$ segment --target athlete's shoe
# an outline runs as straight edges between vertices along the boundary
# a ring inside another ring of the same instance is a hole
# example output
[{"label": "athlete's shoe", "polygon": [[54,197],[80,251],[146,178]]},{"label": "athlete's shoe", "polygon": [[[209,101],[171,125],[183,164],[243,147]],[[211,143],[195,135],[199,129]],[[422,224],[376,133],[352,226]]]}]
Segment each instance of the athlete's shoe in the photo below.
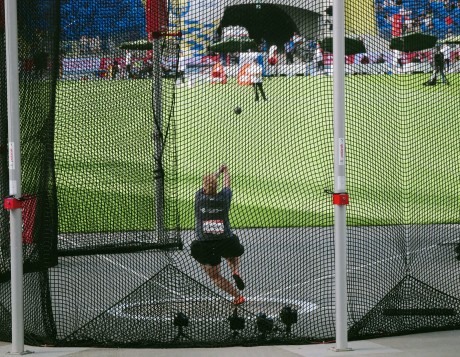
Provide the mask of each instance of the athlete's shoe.
[{"label": "athlete's shoe", "polygon": [[239,296],[241,297],[236,297],[233,301],[233,305],[240,305],[244,303],[245,303],[246,300],[244,296]]},{"label": "athlete's shoe", "polygon": [[232,276],[235,282],[238,289],[240,290],[244,290],[245,286],[245,284],[241,277],[237,274],[233,274]]}]

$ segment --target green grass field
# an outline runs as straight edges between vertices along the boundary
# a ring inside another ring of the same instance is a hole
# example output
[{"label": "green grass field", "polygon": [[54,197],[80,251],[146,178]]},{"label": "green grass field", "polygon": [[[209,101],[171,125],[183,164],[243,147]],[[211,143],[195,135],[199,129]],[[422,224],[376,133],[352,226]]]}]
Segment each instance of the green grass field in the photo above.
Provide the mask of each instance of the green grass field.
[{"label": "green grass field", "polygon": [[[167,168],[174,167],[173,150],[177,152],[177,174],[166,178],[177,186],[167,186],[167,201],[178,203],[178,217],[172,214],[167,217],[168,226],[173,227],[178,218],[182,229],[193,228],[193,204],[195,191],[200,187],[202,175],[216,169],[220,163],[226,162],[230,169],[234,193],[231,214],[233,227],[327,226],[332,224],[333,207],[324,189],[333,189],[333,158],[332,77],[269,77],[263,84],[270,101],[255,103],[251,87],[240,87],[231,79],[227,85],[204,84],[177,89],[173,125],[168,137]],[[460,109],[459,81],[457,75],[450,75],[451,86],[424,87],[425,75],[385,76],[347,76],[347,187],[351,201],[347,211],[349,225],[366,225],[458,222],[458,154],[460,150],[458,113]],[[153,229],[155,225],[153,120],[151,113],[151,82],[147,80],[121,81],[62,81],[58,87],[55,152],[61,232],[79,232]],[[243,107],[243,114],[235,115],[232,109],[237,106]],[[174,174],[174,170],[167,169],[166,174]]]}]

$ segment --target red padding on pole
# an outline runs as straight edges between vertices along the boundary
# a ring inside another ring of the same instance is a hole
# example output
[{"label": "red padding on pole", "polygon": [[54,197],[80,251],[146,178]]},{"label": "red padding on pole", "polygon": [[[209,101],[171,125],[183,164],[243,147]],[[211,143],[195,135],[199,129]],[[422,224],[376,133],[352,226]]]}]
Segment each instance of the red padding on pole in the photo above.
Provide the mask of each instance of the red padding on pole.
[{"label": "red padding on pole", "polygon": [[22,209],[23,229],[22,236],[22,240],[24,244],[33,244],[33,239],[35,224],[36,213],[37,203],[37,195],[24,195],[22,198],[8,197],[4,199],[4,208],[7,210]]},{"label": "red padding on pole", "polygon": [[4,199],[4,209],[7,210],[21,209],[23,206],[23,201],[18,199],[14,197],[8,197]]},{"label": "red padding on pole", "polygon": [[346,193],[334,193],[332,196],[332,200],[334,205],[348,205],[349,203],[349,195]]}]

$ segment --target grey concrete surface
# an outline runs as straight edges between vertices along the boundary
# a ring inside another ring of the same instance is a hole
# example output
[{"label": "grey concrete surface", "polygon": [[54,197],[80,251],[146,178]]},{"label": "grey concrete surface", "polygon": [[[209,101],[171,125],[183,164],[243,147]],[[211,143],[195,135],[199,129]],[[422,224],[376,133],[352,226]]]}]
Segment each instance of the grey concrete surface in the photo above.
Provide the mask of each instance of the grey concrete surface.
[{"label": "grey concrete surface", "polygon": [[[42,357],[59,357],[63,356],[76,357],[145,357],[149,356],[160,357],[213,357],[217,356],[222,357],[315,357],[338,356],[383,357],[387,356],[410,357],[449,357],[460,356],[460,330],[448,331],[381,338],[349,342],[349,346],[353,351],[339,352],[333,351],[334,344],[292,345],[249,347],[211,348],[169,349],[114,349],[70,348],[25,346],[25,350],[33,351],[33,356]],[[8,356],[12,346],[8,343],[0,342],[0,356]]]}]

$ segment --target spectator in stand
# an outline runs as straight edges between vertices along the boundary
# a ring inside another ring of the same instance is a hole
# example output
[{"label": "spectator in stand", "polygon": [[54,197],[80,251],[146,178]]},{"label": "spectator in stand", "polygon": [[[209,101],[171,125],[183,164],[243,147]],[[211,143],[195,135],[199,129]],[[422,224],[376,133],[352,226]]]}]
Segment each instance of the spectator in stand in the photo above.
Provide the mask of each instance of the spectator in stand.
[{"label": "spectator in stand", "polygon": [[443,20],[445,20],[445,24],[448,26],[452,26],[454,23],[454,22],[453,18],[449,15],[447,15],[447,17]]},{"label": "spectator in stand", "polygon": [[420,17],[421,27],[422,32],[427,32],[432,25],[432,17],[433,19],[432,13],[430,8],[427,8],[422,14]]},{"label": "spectator in stand", "polygon": [[404,8],[404,6],[401,6],[399,13],[403,16],[403,35],[404,35],[412,31],[412,26],[411,11]]},{"label": "spectator in stand", "polygon": [[388,14],[386,14],[385,13],[384,18],[386,24],[391,26],[392,24],[392,20]]},{"label": "spectator in stand", "polygon": [[415,32],[420,32],[421,30],[421,18],[419,17],[415,17],[412,22],[412,31]]}]

